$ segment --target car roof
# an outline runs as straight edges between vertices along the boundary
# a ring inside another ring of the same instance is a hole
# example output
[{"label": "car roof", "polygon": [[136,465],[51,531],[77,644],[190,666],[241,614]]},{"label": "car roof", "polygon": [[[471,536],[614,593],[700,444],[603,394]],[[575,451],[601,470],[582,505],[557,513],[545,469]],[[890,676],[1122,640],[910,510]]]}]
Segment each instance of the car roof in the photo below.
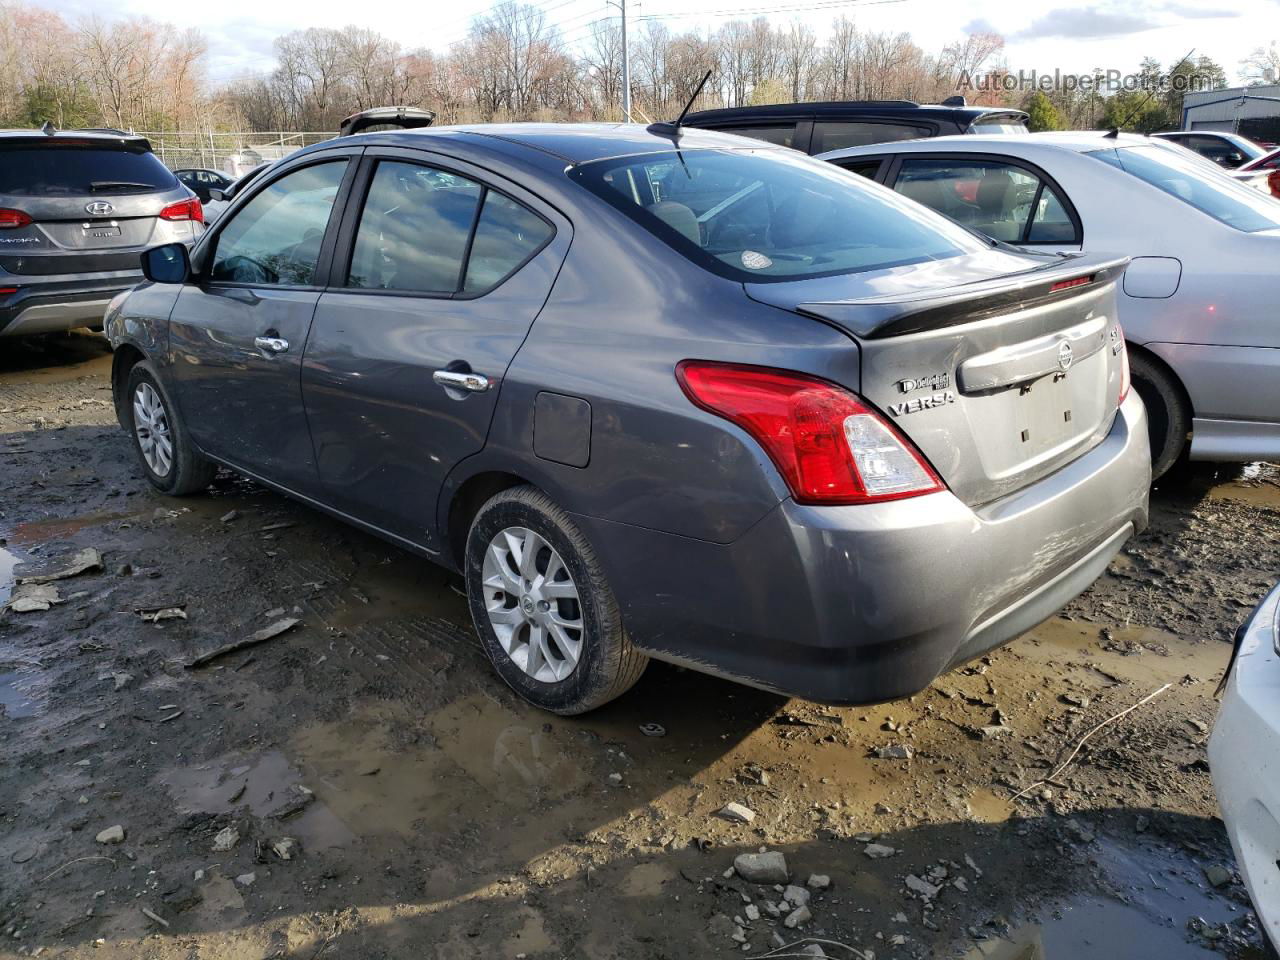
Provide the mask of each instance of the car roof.
[{"label": "car roof", "polygon": [[1046,147],[1081,153],[1113,148],[1136,146],[1150,142],[1146,136],[1120,133],[1114,137],[1103,131],[1062,131],[1019,134],[965,134],[913,140],[871,144],[834,150],[818,155],[822,159],[910,151],[944,152],[957,149],[967,152],[1007,152],[1008,148],[1017,146]]},{"label": "car roof", "polygon": [[[597,160],[650,153],[669,152],[677,147],[671,136],[660,134],[641,124],[609,123],[536,123],[521,123],[460,125],[384,131],[341,138],[341,143],[364,141],[425,148],[434,140],[480,145],[485,139],[524,147],[560,164],[576,165]],[[783,149],[748,138],[685,126],[681,128],[678,144],[680,149],[729,148],[748,149]],[[335,141],[327,141],[315,147],[334,146]]]},{"label": "car roof", "polygon": [[800,102],[705,110],[689,114],[685,121],[691,124],[740,120],[905,115],[936,119],[947,119],[964,123],[992,114],[1027,116],[1024,111],[1014,108],[973,105],[950,105],[922,104],[908,100],[879,100],[875,101],[828,101]]}]

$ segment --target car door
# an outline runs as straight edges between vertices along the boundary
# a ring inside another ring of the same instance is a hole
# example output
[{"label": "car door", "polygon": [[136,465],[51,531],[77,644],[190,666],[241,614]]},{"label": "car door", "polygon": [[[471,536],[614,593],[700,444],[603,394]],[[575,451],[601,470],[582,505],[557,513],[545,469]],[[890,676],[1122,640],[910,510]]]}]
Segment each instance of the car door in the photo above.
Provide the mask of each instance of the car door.
[{"label": "car door", "polygon": [[1074,251],[1083,248],[1083,228],[1079,217],[1062,188],[1037,166],[1009,157],[960,153],[949,154],[913,153],[902,155],[886,180],[899,193],[932,208],[977,231],[1001,241],[1048,251]]},{"label": "car door", "polygon": [[572,236],[568,220],[521,188],[460,161],[419,151],[383,148],[368,153],[343,224],[328,289],[320,297],[303,366],[302,387],[319,476],[328,502],[358,519],[430,550],[435,542],[434,518],[438,495],[448,473],[461,460],[483,448],[503,376],[549,293]]},{"label": "car door", "polygon": [[228,213],[194,255],[194,281],[183,287],[170,317],[170,347],[177,400],[196,444],[211,455],[253,475],[303,493],[317,488],[315,463],[301,395],[300,370],[305,344],[327,268],[339,211],[355,171],[357,151],[347,150],[309,156],[280,170]]}]

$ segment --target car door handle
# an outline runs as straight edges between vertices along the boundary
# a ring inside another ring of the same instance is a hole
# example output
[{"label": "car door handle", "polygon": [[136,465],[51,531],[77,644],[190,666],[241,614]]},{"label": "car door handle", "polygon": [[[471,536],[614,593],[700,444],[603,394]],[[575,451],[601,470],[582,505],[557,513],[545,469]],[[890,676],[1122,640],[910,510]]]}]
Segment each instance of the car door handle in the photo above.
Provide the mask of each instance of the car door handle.
[{"label": "car door handle", "polygon": [[266,336],[260,336],[255,338],[254,343],[257,348],[269,353],[276,354],[285,352],[289,349],[290,343],[285,339],[280,337]]},{"label": "car door handle", "polygon": [[491,381],[485,376],[471,372],[466,372],[443,369],[433,372],[433,379],[435,383],[446,388],[478,393],[486,391],[492,386]]}]

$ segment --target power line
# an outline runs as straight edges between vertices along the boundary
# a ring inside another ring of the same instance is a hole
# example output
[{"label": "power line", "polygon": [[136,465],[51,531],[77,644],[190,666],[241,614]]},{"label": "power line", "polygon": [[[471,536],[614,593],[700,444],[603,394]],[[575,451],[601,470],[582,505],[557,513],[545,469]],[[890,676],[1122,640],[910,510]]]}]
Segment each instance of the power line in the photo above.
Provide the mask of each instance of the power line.
[{"label": "power line", "polygon": [[750,8],[738,8],[713,11],[694,11],[648,14],[641,15],[635,18],[639,20],[654,20],[711,17],[738,17],[755,14],[767,14],[829,9],[852,6],[865,7],[906,2],[906,0],[824,0],[824,2]]}]

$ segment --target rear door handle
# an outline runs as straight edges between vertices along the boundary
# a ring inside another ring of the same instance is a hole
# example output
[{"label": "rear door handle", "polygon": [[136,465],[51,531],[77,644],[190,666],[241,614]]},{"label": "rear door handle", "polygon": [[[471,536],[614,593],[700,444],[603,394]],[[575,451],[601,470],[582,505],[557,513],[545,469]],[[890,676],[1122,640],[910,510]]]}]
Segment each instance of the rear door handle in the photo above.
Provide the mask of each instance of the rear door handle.
[{"label": "rear door handle", "polygon": [[255,338],[254,343],[257,348],[266,352],[273,354],[277,354],[285,352],[289,349],[290,344],[286,339],[276,336],[260,336]]},{"label": "rear door handle", "polygon": [[490,380],[485,376],[471,372],[465,372],[444,369],[433,372],[433,379],[435,383],[449,389],[454,389],[477,393],[487,391],[492,385]]}]

